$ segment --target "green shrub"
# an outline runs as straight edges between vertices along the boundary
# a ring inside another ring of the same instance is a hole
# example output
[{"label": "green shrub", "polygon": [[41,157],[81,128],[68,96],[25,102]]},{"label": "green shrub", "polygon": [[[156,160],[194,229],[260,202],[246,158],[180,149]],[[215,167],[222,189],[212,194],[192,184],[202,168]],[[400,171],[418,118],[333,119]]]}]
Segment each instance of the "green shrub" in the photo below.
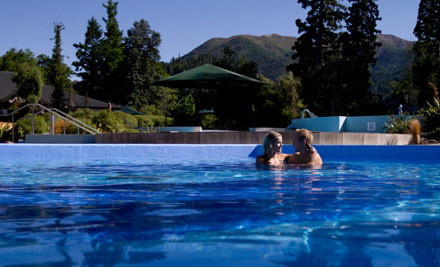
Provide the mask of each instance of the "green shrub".
[{"label": "green shrub", "polygon": [[141,107],[139,111],[147,115],[163,115],[163,112],[155,106],[154,105],[151,105],[147,106]]},{"label": "green shrub", "polygon": [[125,126],[121,118],[119,118],[111,112],[104,110],[104,111],[99,112],[93,116],[92,121],[92,122],[95,126],[97,130],[103,133],[115,133],[119,132],[125,128]]},{"label": "green shrub", "polygon": [[12,131],[11,124],[9,123],[0,123],[0,142],[3,142],[12,141]]},{"label": "green shrub", "polygon": [[[20,139],[24,138],[26,134],[30,134],[32,133],[31,124],[31,116],[21,119],[15,124],[15,128],[16,138]],[[43,116],[35,116],[34,119],[34,130],[35,134],[44,134],[49,132],[49,124],[47,119]]]},{"label": "green shrub", "polygon": [[74,111],[69,113],[69,115],[77,119],[81,117],[84,118],[92,118],[97,112],[94,111],[90,109],[84,108],[82,109],[78,109]]},{"label": "green shrub", "polygon": [[409,119],[406,113],[405,114],[396,116],[392,114],[390,119],[389,119],[387,123],[384,124],[384,127],[387,133],[406,133],[409,131],[410,127],[409,123]]},{"label": "green shrub", "polygon": [[433,104],[428,103],[428,108],[421,110],[420,113],[423,125],[422,127],[425,134],[427,138],[435,139],[440,141],[440,105],[439,100],[434,98],[433,103]]},{"label": "green shrub", "polygon": [[[168,117],[168,118],[162,115],[135,115],[134,117],[136,118],[138,123],[138,127],[144,128],[147,127],[160,126],[164,126],[167,124],[171,124],[173,121],[173,119]],[[165,124],[165,119],[167,119],[167,121]]]},{"label": "green shrub", "polygon": [[218,120],[215,114],[207,114],[202,116],[201,125],[203,129],[213,129],[217,128],[217,122]]},{"label": "green shrub", "polygon": [[112,114],[123,121],[125,127],[123,128],[137,128],[138,124],[138,121],[136,117],[127,113],[126,113],[119,111],[115,111],[117,112],[112,112]]}]

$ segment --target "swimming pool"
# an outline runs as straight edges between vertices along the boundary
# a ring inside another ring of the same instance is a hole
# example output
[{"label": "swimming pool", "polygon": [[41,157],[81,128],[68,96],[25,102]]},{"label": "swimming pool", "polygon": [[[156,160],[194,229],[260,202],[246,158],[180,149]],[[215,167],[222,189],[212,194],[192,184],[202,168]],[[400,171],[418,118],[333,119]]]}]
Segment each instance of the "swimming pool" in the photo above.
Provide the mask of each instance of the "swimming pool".
[{"label": "swimming pool", "polygon": [[54,146],[1,145],[2,175],[0,187],[0,265],[95,265],[204,266],[342,266],[438,266],[440,262],[440,147],[387,147],[317,146],[326,163],[319,169],[290,166],[272,168],[255,166],[253,157],[262,148],[253,146],[112,145],[77,145]]}]

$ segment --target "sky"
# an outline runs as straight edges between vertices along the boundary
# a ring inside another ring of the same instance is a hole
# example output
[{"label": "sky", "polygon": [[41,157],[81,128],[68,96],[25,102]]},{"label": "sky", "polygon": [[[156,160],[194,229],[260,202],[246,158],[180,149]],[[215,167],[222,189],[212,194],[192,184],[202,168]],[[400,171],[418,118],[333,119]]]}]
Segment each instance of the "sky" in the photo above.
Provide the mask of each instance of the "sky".
[{"label": "sky", "polygon": [[[195,48],[211,38],[227,38],[235,35],[246,34],[259,36],[272,34],[299,37],[294,20],[306,18],[306,12],[296,0],[119,0],[117,18],[120,28],[125,36],[128,29],[132,27],[134,22],[143,19],[147,20],[153,30],[160,33],[162,40],[160,51],[162,61],[169,62],[171,58],[185,55]],[[102,18],[106,16],[106,9],[102,6],[108,0],[0,0],[0,56],[4,55],[10,48],[23,49],[29,48],[36,56],[40,54],[51,55],[54,44],[54,23],[59,22],[64,23],[65,29],[61,32],[63,55],[66,56],[64,62],[68,64],[76,60],[74,43],[83,43],[88,21],[92,17],[96,18],[104,30],[106,26]],[[377,0],[382,20],[378,22],[378,28],[384,34],[391,34],[406,40],[412,41],[416,40],[413,32],[417,19],[419,0]]]}]

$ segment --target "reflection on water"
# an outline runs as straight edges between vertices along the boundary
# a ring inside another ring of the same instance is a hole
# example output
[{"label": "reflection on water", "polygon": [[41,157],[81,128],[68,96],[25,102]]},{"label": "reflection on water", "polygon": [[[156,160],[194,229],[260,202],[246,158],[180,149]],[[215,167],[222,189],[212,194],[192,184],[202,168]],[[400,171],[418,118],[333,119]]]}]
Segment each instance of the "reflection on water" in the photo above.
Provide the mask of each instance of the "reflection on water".
[{"label": "reflection on water", "polygon": [[150,163],[107,162],[103,163],[66,163],[44,167],[40,164],[22,167],[18,175],[7,166],[0,192],[0,263],[4,265],[63,265],[111,266],[119,264],[178,265],[206,265],[213,263],[218,265],[297,266],[439,266],[440,260],[440,190],[440,169],[438,165],[426,165],[390,163],[328,163],[319,169],[297,166],[265,167],[257,166],[251,160],[222,164],[214,163],[157,165]]}]

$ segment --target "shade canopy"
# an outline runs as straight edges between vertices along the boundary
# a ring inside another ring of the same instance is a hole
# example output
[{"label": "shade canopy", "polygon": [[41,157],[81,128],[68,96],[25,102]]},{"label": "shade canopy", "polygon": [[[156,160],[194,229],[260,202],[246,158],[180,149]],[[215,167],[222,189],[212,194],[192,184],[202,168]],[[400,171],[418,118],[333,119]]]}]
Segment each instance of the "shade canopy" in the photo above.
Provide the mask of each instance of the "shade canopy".
[{"label": "shade canopy", "polygon": [[266,83],[228,70],[209,64],[205,64],[205,65],[171,76],[153,83],[153,85],[163,86],[175,88],[215,88],[231,86],[254,86],[265,85]]}]

